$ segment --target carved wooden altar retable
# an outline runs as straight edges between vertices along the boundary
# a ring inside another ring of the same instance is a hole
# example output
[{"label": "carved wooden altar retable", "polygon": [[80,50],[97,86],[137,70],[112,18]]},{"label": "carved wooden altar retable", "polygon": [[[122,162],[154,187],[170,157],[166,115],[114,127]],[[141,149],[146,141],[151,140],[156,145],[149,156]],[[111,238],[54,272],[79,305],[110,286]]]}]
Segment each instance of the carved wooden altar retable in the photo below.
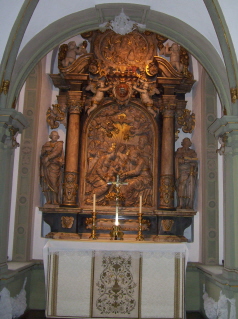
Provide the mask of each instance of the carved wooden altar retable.
[{"label": "carved wooden altar retable", "polygon": [[[67,52],[74,49],[76,43],[61,46],[59,54],[59,74],[50,74],[54,86],[59,88],[58,103],[47,111],[47,120],[52,130],[56,129],[60,123],[65,124],[67,128],[65,159],[61,183],[59,178],[58,192],[59,200],[57,204],[48,203],[41,208],[44,221],[51,226],[51,232],[47,237],[56,238],[89,238],[92,227],[92,216],[93,194],[96,194],[96,227],[99,238],[109,238],[109,233],[115,221],[115,207],[114,202],[115,186],[108,181],[115,181],[118,175],[127,185],[120,187],[120,209],[119,220],[125,239],[135,239],[138,231],[138,217],[139,197],[142,196],[143,212],[142,229],[145,240],[170,241],[187,241],[183,235],[184,229],[192,223],[192,216],[196,213],[190,205],[178,207],[174,197],[175,191],[183,193],[183,185],[177,190],[175,180],[175,158],[181,158],[175,154],[174,146],[180,128],[186,133],[191,132],[194,126],[194,116],[186,107],[185,94],[190,91],[195,81],[189,71],[188,54],[185,49],[179,47],[179,60],[175,63],[172,57],[173,47],[169,49],[163,45],[168,39],[148,31],[142,33],[135,31],[125,35],[116,34],[111,29],[104,32],[96,31],[81,34],[85,39],[83,51],[75,51],[79,58],[67,58]],[[170,61],[157,54],[158,48],[162,52],[170,54]],[[86,52],[86,42],[90,43],[90,53]],[[195,168],[187,175],[195,176],[196,172]],[[189,187],[194,191],[195,184]],[[187,169],[185,164],[183,175]]]}]

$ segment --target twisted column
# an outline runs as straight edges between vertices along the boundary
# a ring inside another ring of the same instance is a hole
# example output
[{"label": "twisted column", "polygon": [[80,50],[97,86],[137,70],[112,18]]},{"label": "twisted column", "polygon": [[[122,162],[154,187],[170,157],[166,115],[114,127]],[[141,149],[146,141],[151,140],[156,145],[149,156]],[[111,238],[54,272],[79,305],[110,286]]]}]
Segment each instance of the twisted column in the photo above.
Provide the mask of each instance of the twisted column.
[{"label": "twisted column", "polygon": [[160,209],[174,209],[174,189],[175,191],[174,182],[174,152],[175,134],[174,130],[176,103],[176,96],[172,95],[164,95],[162,102],[161,111],[163,115],[162,143],[161,158],[161,165],[160,188],[159,187],[160,195]]},{"label": "twisted column", "polygon": [[77,206],[78,174],[79,149],[80,131],[80,114],[83,106],[82,95],[82,91],[69,91],[67,94],[68,116],[68,122],[66,144],[65,167],[63,190],[63,199],[62,206],[70,206],[72,207]]}]

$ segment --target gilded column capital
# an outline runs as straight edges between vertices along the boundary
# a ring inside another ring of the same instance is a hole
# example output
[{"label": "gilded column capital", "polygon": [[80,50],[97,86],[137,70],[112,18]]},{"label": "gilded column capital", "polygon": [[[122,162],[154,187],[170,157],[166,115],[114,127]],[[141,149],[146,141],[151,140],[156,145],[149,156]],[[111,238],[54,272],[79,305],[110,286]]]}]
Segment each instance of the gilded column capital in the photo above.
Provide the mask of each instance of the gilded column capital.
[{"label": "gilded column capital", "polygon": [[77,114],[81,113],[82,110],[84,106],[84,102],[85,102],[82,98],[82,91],[68,91],[67,94],[67,104],[69,111],[70,114]]},{"label": "gilded column capital", "polygon": [[0,142],[4,144],[4,148],[15,148],[19,146],[19,144],[16,140],[16,136],[18,133],[22,133],[23,129],[27,128],[28,127],[28,123],[23,114],[13,109],[0,109]]},{"label": "gilded column capital", "polygon": [[175,95],[164,95],[162,99],[161,99],[159,104],[160,108],[160,110],[164,115],[165,116],[174,116],[177,106],[177,100]]},{"label": "gilded column capital", "polygon": [[69,104],[68,102],[68,109],[70,114],[80,114],[83,108],[82,102],[80,101],[72,100],[71,99]]}]

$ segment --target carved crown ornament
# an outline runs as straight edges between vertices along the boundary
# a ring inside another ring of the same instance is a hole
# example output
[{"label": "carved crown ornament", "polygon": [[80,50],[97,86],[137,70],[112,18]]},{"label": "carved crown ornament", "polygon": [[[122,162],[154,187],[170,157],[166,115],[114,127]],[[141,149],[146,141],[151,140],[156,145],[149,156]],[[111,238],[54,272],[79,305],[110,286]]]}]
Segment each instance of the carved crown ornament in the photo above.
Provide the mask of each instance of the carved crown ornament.
[{"label": "carved crown ornament", "polygon": [[123,35],[130,33],[133,31],[138,29],[139,30],[144,31],[146,27],[146,25],[145,24],[141,24],[131,20],[130,19],[128,16],[126,16],[123,10],[124,9],[122,9],[120,14],[114,18],[115,19],[108,22],[102,23],[104,24],[99,25],[99,30],[103,32],[108,29],[110,29],[114,31],[114,32],[118,34]]}]

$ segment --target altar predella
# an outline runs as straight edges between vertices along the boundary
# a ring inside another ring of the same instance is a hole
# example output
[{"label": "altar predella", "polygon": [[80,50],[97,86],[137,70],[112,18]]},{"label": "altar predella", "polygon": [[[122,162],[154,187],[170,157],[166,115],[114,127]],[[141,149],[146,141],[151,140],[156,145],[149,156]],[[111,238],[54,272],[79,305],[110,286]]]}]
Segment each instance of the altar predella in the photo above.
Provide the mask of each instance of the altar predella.
[{"label": "altar predella", "polygon": [[[103,32],[98,30],[80,34],[85,40],[77,46],[74,40],[60,46],[58,58],[59,74],[50,74],[54,86],[59,89],[58,102],[48,109],[46,119],[51,129],[50,140],[42,146],[41,155],[40,180],[46,203],[41,209],[44,221],[50,225],[51,231],[46,237],[53,238],[90,238],[91,233],[96,233],[95,238],[110,239],[110,233],[115,223],[115,206],[117,202],[120,229],[124,234],[124,239],[136,240],[139,228],[143,235],[140,239],[170,242],[179,242],[188,240],[183,236],[184,231],[192,222],[192,218],[196,213],[194,209],[194,200],[198,170],[198,161],[196,152],[192,148],[191,140],[187,137],[183,139],[181,147],[175,152],[174,146],[180,132],[191,133],[195,125],[195,114],[186,108],[185,93],[190,92],[195,81],[189,70],[189,54],[184,48],[162,36],[148,31],[141,32],[136,30],[124,35],[118,34],[111,30]],[[66,138],[65,155],[63,149],[63,143],[57,131],[60,123],[66,126]],[[138,219],[140,197],[143,211]]]}]

